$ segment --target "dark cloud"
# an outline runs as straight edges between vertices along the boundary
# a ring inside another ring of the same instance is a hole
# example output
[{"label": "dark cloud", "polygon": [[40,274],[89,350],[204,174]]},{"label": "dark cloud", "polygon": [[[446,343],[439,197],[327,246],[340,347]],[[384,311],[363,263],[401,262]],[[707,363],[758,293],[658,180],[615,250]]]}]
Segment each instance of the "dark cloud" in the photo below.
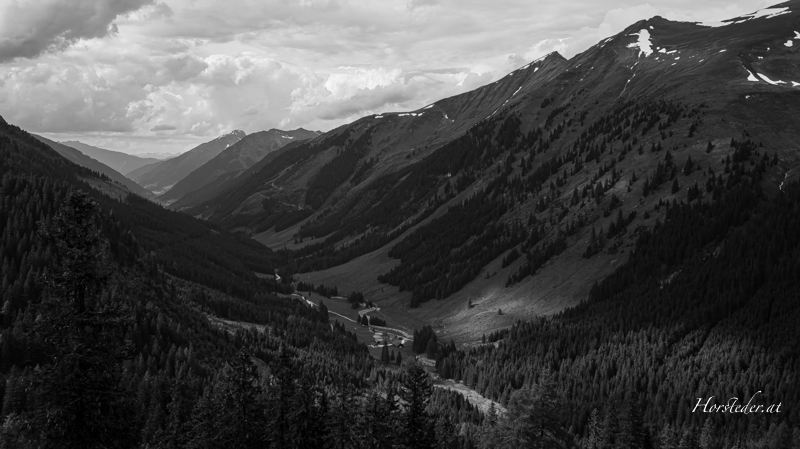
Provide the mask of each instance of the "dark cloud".
[{"label": "dark cloud", "polygon": [[100,38],[115,34],[119,31],[113,21],[119,16],[135,11],[143,6],[153,4],[155,0],[84,0],[77,2],[73,0],[51,0],[33,7],[25,2],[7,2],[0,6],[0,56],[0,63],[18,58],[34,58],[46,52],[62,50],[83,39]]}]

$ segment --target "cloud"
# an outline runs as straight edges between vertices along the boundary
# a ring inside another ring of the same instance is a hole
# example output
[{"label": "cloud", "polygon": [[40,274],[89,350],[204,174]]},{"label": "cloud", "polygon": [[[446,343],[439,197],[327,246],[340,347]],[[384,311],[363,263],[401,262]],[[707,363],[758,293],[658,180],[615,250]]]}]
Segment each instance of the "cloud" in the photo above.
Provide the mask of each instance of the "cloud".
[{"label": "cloud", "polygon": [[[482,86],[553,50],[570,57],[639,20],[658,15],[677,20],[719,20],[755,10],[762,0],[725,1],[663,0],[646,3],[636,0],[579,0],[564,3],[517,0],[381,0],[239,0],[234,7],[226,0],[42,0],[0,0],[0,111],[8,121],[58,140],[80,140],[129,152],[183,150],[235,128],[251,132],[273,128],[331,129],[369,114],[393,111],[408,111]],[[95,39],[113,34],[113,39]]]},{"label": "cloud", "polygon": [[80,40],[105,37],[116,33],[118,29],[113,22],[118,16],[134,11],[145,5],[150,4],[154,0],[84,0],[77,2],[69,0],[42,0],[33,5],[28,0],[9,0],[0,5],[0,62],[7,61],[16,58],[33,58],[47,51],[56,51],[65,49]]}]

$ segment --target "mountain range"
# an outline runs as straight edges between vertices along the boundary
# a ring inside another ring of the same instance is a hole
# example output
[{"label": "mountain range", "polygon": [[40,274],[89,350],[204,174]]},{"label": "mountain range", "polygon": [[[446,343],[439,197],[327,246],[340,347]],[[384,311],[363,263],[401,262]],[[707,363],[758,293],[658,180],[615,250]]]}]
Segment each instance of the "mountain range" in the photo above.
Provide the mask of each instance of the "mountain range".
[{"label": "mountain range", "polygon": [[176,157],[143,166],[128,173],[127,176],[145,188],[157,195],[162,194],[171,188],[179,181],[190,173],[220,154],[220,153],[240,140],[246,135],[244,131],[236,130],[196,147]]},{"label": "mountain range", "polygon": [[169,204],[179,199],[183,199],[190,193],[194,194],[210,184],[221,182],[221,178],[225,179],[236,175],[268,157],[272,158],[274,153],[289,143],[315,137],[320,133],[301,129],[290,131],[284,131],[273,129],[247,135],[178,181],[171,189],[159,196],[159,200]]},{"label": "mountain range", "polygon": [[[591,286],[626,260],[638,232],[663,219],[665,202],[711,198],[708,182],[727,169],[738,145],[753,145],[776,161],[765,172],[764,190],[777,192],[784,181],[794,180],[798,159],[793,146],[799,135],[800,92],[798,3],[790,2],[713,25],[677,22],[658,17],[640,21],[568,60],[554,52],[474,91],[442,100],[415,111],[372,115],[295,145],[233,177],[221,177],[214,183],[213,194],[187,195],[173,204],[187,213],[248,232],[272,248],[286,248],[302,278],[351,291],[367,291],[416,325],[435,320],[459,338],[474,338],[478,332],[506,327],[519,318],[554,313],[585,298]],[[599,246],[592,238],[600,233],[615,237]],[[483,307],[466,309],[461,306],[470,298]],[[502,307],[503,315],[485,313]],[[458,228],[467,221],[476,226]]]},{"label": "mountain range", "polygon": [[61,143],[65,145],[76,149],[88,156],[110,167],[124,175],[145,165],[151,164],[159,161],[159,159],[148,157],[142,157],[105,149],[82,143],[78,141],[66,141]]},{"label": "mountain range", "polygon": [[34,135],[35,138],[51,147],[63,157],[78,165],[82,166],[106,176],[111,180],[118,184],[123,186],[131,192],[146,198],[152,198],[153,196],[150,192],[112,168],[105,164],[85,154],[81,151],[68,145],[50,140],[40,136]]}]

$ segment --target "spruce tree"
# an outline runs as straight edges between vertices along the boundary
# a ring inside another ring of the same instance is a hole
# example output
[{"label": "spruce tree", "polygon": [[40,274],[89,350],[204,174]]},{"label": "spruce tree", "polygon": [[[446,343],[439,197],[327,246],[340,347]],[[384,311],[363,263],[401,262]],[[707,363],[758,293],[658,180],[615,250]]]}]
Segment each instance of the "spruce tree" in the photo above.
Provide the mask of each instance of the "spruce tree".
[{"label": "spruce tree", "polygon": [[429,413],[428,406],[432,392],[432,386],[431,381],[427,373],[419,363],[412,361],[404,374],[401,395],[406,404],[403,422],[405,446],[411,449],[431,449],[435,443],[432,417]]},{"label": "spruce tree", "polygon": [[31,415],[30,426],[40,440],[39,447],[129,447],[137,442],[129,419],[132,414],[132,399],[120,385],[122,362],[132,356],[130,342],[123,339],[124,331],[130,324],[129,312],[118,304],[108,301],[101,303],[101,295],[110,280],[109,246],[99,227],[100,211],[97,203],[83,191],[70,193],[49,227],[40,229],[41,236],[54,245],[56,252],[46,280],[45,296],[39,308],[40,316],[32,327],[32,340],[38,341],[47,361],[40,366],[31,381],[39,410]]}]

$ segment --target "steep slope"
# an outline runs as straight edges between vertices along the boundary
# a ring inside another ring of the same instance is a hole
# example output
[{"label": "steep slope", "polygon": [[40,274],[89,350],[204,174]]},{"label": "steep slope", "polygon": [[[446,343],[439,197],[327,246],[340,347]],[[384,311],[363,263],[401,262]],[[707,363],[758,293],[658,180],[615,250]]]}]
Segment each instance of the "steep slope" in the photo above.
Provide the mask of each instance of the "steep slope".
[{"label": "steep slope", "polygon": [[[16,230],[8,234],[7,246],[10,242],[24,242],[23,246],[30,244],[38,228],[35,217],[48,220],[56,198],[62,198],[71,190],[84,190],[112,215],[116,233],[110,249],[115,252],[132,241],[143,253],[123,255],[131,260],[145,258],[155,266],[160,265],[164,272],[196,283],[247,298],[266,288],[265,282],[258,280],[256,273],[272,273],[277,266],[274,253],[257,242],[228,233],[210,223],[167,210],[153,202],[134,195],[104,174],[73,162],[58,153],[57,148],[71,156],[76,153],[84,158],[89,158],[77,151],[59,144],[51,146],[46,141],[0,120],[0,169],[5,195],[14,199],[15,205],[32,208],[25,218],[33,221],[24,225],[7,220],[9,215],[1,214],[0,226],[22,226],[25,230],[20,235]],[[26,205],[26,197],[47,202],[45,206]],[[14,257],[21,257],[22,253],[16,250],[9,253]],[[37,257],[47,257],[47,252],[41,252]],[[14,275],[26,275],[15,270]],[[38,270],[45,265],[36,265]]]},{"label": "steep slope", "polygon": [[[264,447],[286,428],[264,413],[258,421],[248,416],[262,436],[258,445],[236,433],[236,422],[225,418],[229,406],[219,396],[210,415],[224,430],[209,436],[210,425],[193,420],[191,410],[208,398],[208,388],[232,391],[231,366],[246,367],[250,379],[266,387],[266,365],[291,367],[295,377],[320,380],[302,384],[306,391],[328,391],[332,398],[343,385],[333,377],[318,378],[319,372],[348,373],[360,396],[379,366],[342,325],[329,320],[325,308],[306,307],[289,297],[280,297],[274,292],[288,293],[288,286],[257,278],[252,271],[271,271],[274,254],[257,242],[232,235],[208,223],[168,210],[134,195],[119,199],[107,196],[97,186],[110,183],[105,176],[70,162],[44,143],[0,119],[0,255],[2,274],[0,321],[0,377],[4,419],[0,433],[3,447],[105,447],[128,448],[158,445],[168,440],[168,421],[179,430],[174,435],[198,434],[189,445],[218,444],[222,447]],[[303,419],[307,429],[339,416],[326,408]],[[171,410],[170,420],[147,421],[153,408]],[[251,398],[264,397],[264,404],[280,401],[253,385]],[[136,392],[152,391],[146,398]],[[299,422],[291,408],[292,423]]]},{"label": "steep slope", "polygon": [[[800,2],[794,1],[719,26],[674,22],[658,17],[636,23],[568,61],[554,53],[473,92],[441,101],[414,112],[366,117],[310,141],[241,176],[216,197],[188,212],[255,233],[273,248],[289,247],[285,255],[306,280],[339,286],[341,291],[363,290],[399,312],[408,305],[425,309],[411,312],[408,319],[442,324],[456,338],[467,339],[534,314],[552,313],[586,298],[592,284],[626,261],[636,235],[663,218],[665,201],[713,201],[719,193],[740,182],[755,182],[764,193],[775,194],[800,164],[795,142],[800,138],[800,44]],[[464,307],[471,296],[476,307]]]},{"label": "steep slope", "polygon": [[237,130],[200,145],[174,158],[148,165],[128,173],[131,179],[157,195],[164,193],[186,176],[218,155],[227,148],[233,145],[246,135],[243,131]]},{"label": "steep slope", "polygon": [[66,141],[61,143],[65,145],[76,149],[88,156],[112,168],[125,176],[130,172],[146,165],[158,162],[160,161],[154,158],[140,157],[120,152],[108,150],[89,145],[78,141]]},{"label": "steep slope", "polygon": [[107,176],[109,179],[123,186],[129,191],[146,198],[153,198],[152,193],[137,184],[112,168],[86,155],[74,148],[58,142],[53,141],[34,134],[35,138],[53,148],[58,154],[74,163]]},{"label": "steep slope", "polygon": [[[275,129],[254,133],[246,136],[224,151],[192,172],[159,197],[160,201],[170,204],[197,190],[215,181],[222,176],[234,176],[240,172],[251,167],[266,156],[271,154],[291,142],[303,140],[315,137],[320,133],[299,128],[291,131],[283,131]],[[175,205],[176,208],[191,206],[197,203],[189,201],[182,201]]]}]

